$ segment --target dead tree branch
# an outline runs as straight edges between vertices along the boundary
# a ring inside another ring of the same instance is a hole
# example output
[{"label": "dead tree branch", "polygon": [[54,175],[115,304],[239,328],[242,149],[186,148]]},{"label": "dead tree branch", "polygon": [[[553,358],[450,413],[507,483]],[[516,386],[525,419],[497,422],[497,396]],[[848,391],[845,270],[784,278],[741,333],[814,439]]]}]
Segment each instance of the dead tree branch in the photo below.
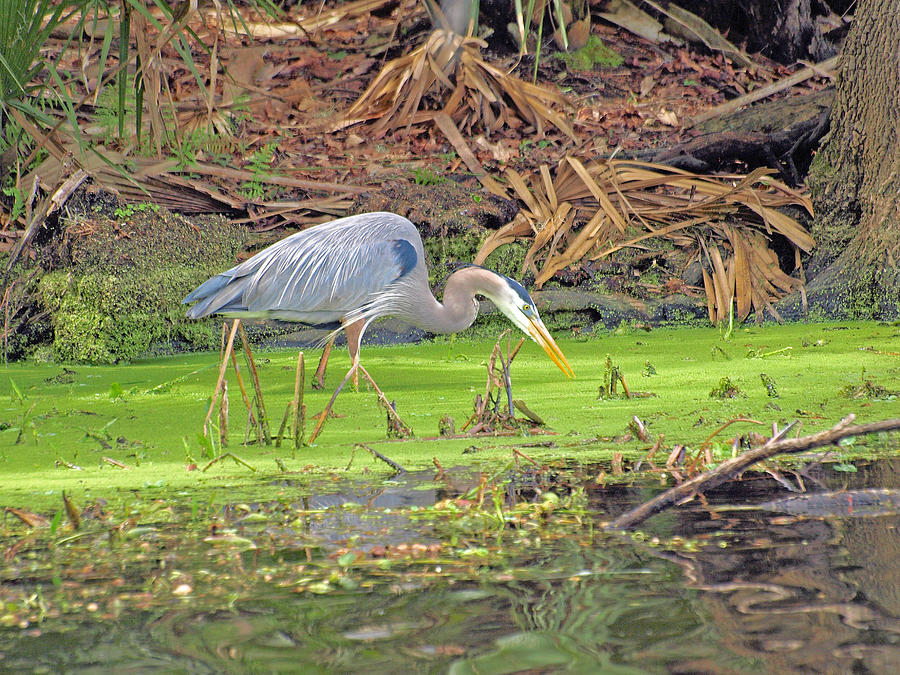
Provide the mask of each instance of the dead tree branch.
[{"label": "dead tree branch", "polygon": [[710,471],[705,472],[682,484],[672,488],[643,504],[622,514],[606,526],[606,529],[620,530],[634,527],[650,517],[705,490],[709,490],[727,481],[756,463],[781,454],[799,453],[814,448],[834,444],[844,438],[866,434],[900,429],[900,417],[859,425],[852,425],[855,415],[850,414],[830,429],[801,438],[780,440],[780,434],[759,447],[752,449],[737,457],[725,461]]}]

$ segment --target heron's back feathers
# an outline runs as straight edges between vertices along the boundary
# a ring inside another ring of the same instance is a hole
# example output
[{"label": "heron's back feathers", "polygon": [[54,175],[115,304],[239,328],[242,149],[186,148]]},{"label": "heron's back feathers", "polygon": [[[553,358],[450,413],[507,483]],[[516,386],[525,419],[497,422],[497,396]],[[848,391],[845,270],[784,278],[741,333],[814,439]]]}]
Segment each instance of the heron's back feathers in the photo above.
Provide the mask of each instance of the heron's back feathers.
[{"label": "heron's back feathers", "polygon": [[296,233],[265,249],[243,263],[206,281],[184,299],[184,303],[197,302],[188,311],[188,317],[197,318],[216,313],[247,317],[272,318],[314,324],[323,324],[341,320],[362,307],[403,278],[420,277],[427,284],[422,240],[415,226],[407,219],[393,213],[375,212],[343,218]]}]

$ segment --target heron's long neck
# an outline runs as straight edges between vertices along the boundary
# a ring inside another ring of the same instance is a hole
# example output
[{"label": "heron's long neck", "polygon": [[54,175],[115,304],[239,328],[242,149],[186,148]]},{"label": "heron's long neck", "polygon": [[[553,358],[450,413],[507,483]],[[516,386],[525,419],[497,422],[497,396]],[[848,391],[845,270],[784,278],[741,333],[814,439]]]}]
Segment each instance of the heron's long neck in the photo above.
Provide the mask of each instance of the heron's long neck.
[{"label": "heron's long neck", "polygon": [[416,323],[423,329],[436,333],[454,333],[469,327],[474,321],[477,315],[477,306],[474,300],[476,293],[491,290],[494,274],[481,268],[473,267],[459,270],[453,273],[446,282],[442,302],[435,299],[420,306]]}]

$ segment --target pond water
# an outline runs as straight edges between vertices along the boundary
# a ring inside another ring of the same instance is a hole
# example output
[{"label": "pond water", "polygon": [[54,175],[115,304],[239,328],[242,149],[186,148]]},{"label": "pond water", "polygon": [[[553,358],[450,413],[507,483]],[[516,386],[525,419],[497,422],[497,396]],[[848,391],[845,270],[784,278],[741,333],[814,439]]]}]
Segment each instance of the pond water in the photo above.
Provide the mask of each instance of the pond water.
[{"label": "pond water", "polygon": [[[519,470],[486,479],[466,470],[408,475],[366,483],[272,484],[280,496],[267,502],[148,500],[129,513],[103,514],[103,503],[85,508],[78,531],[29,529],[7,514],[2,541],[3,626],[0,630],[0,672],[368,673],[794,673],[900,673],[900,549],[898,505],[900,460],[861,464],[855,472],[814,463],[797,476],[754,475],[652,518],[636,533],[605,532],[601,523],[656,494],[652,486],[602,487],[591,469]],[[807,491],[791,493],[786,486],[800,484]]]}]

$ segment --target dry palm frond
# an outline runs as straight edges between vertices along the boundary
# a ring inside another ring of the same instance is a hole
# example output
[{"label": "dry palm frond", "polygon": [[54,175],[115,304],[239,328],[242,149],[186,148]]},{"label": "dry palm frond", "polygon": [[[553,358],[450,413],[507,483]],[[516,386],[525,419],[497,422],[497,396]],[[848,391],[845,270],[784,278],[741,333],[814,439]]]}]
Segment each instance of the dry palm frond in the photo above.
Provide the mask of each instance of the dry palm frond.
[{"label": "dry palm frond", "polygon": [[[257,40],[287,38],[294,37],[305,38],[321,29],[364,18],[390,4],[394,0],[358,0],[354,2],[342,3],[328,10],[323,10],[322,5],[315,9],[315,13],[309,17],[300,17],[290,21],[278,21],[265,17],[261,20],[253,20],[243,16],[240,21],[231,21],[224,28],[224,32],[241,36],[245,35]],[[218,20],[221,9],[210,7],[203,11],[206,20]],[[412,10],[414,14],[422,11]]]},{"label": "dry palm frond", "polygon": [[428,120],[437,112],[447,113],[463,133],[478,128],[488,134],[504,126],[515,126],[521,120],[533,127],[538,136],[542,135],[545,124],[550,123],[574,139],[574,132],[567,118],[553,107],[570,108],[571,104],[559,91],[525,82],[483,60],[479,51],[486,44],[477,38],[465,37],[448,30],[434,30],[423,45],[406,55],[387,63],[366,90],[347,112],[336,129],[375,119],[374,131],[380,135],[392,130]]},{"label": "dry palm frond", "polygon": [[798,221],[776,209],[794,204],[813,214],[810,198],[771,178],[769,169],[758,169],[747,175],[704,176],[663,165],[625,160],[601,160],[585,164],[569,155],[558,164],[554,177],[546,166],[528,180],[509,168],[505,174],[515,196],[525,205],[515,219],[487,238],[475,261],[480,264],[496,247],[521,239],[533,240],[522,269],[534,272],[538,288],[559,271],[584,259],[596,260],[653,238],[665,238],[678,246],[695,248],[705,263],[704,280],[711,320],[716,322],[728,317],[734,304],[737,317],[743,321],[754,308],[760,316],[764,310],[779,318],[772,304],[785,294],[801,288],[803,282],[783,272],[770,245],[774,234],[782,235],[794,249],[797,262],[800,250],[810,252],[815,241]]}]

